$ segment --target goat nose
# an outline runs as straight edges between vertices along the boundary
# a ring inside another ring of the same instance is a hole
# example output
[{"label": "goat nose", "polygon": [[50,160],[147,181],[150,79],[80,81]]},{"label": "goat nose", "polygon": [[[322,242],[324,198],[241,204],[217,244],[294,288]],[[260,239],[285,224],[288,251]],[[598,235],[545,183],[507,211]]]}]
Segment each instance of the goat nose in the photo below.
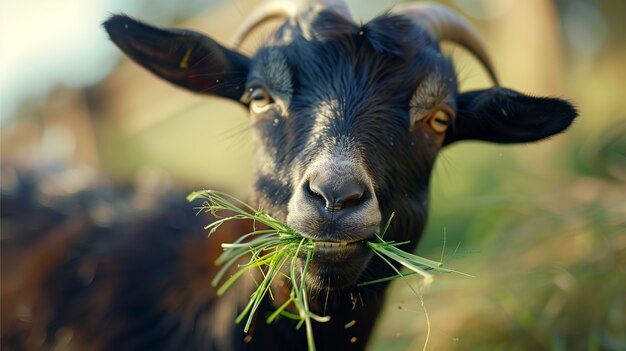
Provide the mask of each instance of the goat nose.
[{"label": "goat nose", "polygon": [[359,180],[351,177],[345,178],[337,177],[337,179],[332,179],[329,174],[319,175],[313,177],[308,184],[308,189],[311,195],[324,199],[326,209],[330,211],[336,211],[359,204],[365,200],[366,188]]}]

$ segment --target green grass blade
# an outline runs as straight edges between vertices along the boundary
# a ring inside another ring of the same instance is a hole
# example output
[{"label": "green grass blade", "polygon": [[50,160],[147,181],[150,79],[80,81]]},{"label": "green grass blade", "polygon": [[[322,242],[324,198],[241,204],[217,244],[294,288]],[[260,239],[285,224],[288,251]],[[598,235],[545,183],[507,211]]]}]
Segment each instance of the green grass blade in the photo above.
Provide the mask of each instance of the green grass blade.
[{"label": "green grass blade", "polygon": [[288,305],[292,303],[293,299],[291,297],[285,301],[282,305],[267,318],[266,321],[267,324],[271,324],[275,319],[276,318],[283,313],[283,312],[287,307]]}]

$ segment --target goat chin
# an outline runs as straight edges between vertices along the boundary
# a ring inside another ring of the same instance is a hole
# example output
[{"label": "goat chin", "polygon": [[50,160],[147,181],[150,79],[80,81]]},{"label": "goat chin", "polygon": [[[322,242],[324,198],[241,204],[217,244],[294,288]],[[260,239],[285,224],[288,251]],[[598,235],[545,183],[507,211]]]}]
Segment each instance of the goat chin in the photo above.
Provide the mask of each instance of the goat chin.
[{"label": "goat chin", "polygon": [[[361,275],[367,266],[373,255],[371,251],[364,244],[360,243],[350,247],[330,253],[326,252],[316,252],[310,263],[308,272],[306,278],[307,285],[310,289],[315,291],[326,290],[338,290],[347,288],[353,285]],[[299,262],[300,266],[304,264],[304,260],[300,257]]]}]

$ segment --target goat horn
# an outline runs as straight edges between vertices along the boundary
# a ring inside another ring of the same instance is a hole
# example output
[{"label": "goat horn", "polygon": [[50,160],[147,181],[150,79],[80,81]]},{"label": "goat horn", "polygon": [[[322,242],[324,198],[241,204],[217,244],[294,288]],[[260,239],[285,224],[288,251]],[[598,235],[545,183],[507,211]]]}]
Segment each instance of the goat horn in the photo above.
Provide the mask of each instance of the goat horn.
[{"label": "goat horn", "polygon": [[499,85],[492,63],[478,34],[467,20],[451,9],[442,5],[430,3],[421,3],[417,4],[399,4],[391,12],[409,16],[415,23],[425,28],[434,36],[441,41],[450,41],[459,44],[463,46],[476,56],[487,71],[494,84]]},{"label": "goat horn", "polygon": [[276,0],[269,1],[259,7],[248,17],[235,36],[233,42],[234,48],[239,48],[245,39],[259,26],[269,20],[280,18],[294,18],[298,16],[301,11],[309,11],[312,9],[328,9],[337,13],[350,20],[352,20],[347,4],[341,0],[320,0],[310,3],[307,1],[295,1]]},{"label": "goat horn", "polygon": [[298,5],[292,1],[277,0],[267,2],[259,7],[247,18],[234,37],[233,44],[234,48],[239,48],[243,42],[253,30],[254,30],[262,24],[271,19],[295,17],[298,11]]}]

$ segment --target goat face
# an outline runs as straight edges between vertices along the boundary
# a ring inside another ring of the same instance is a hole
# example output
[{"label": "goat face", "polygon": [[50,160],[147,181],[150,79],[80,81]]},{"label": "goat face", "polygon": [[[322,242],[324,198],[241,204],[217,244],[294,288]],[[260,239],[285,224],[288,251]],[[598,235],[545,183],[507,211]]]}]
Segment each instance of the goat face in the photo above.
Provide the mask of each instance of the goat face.
[{"label": "goat face", "polygon": [[[312,262],[309,286],[331,287],[352,284],[361,274],[373,254],[361,242],[380,232],[381,220],[388,218],[392,211],[401,212],[397,218],[411,218],[414,222],[411,235],[419,234],[425,221],[427,190],[431,167],[443,140],[442,130],[446,125],[435,125],[430,116],[437,115],[443,124],[454,113],[456,81],[451,64],[435,49],[427,45],[428,36],[404,16],[382,16],[360,28],[334,13],[322,12],[311,24],[308,32],[293,36],[289,42],[265,46],[258,51],[253,59],[243,101],[249,104],[254,124],[258,165],[255,186],[258,203],[284,215],[288,224],[304,235],[319,242],[315,258]],[[411,107],[421,116],[412,118]]]},{"label": "goat face", "polygon": [[[252,202],[320,244],[307,279],[311,287],[334,289],[348,286],[378,269],[370,264],[371,254],[362,243],[380,231],[381,225],[394,212],[398,213],[386,237],[398,241],[411,240],[414,246],[421,234],[426,220],[428,187],[431,169],[440,148],[458,140],[473,139],[505,143],[536,141],[564,130],[577,114],[568,102],[559,99],[530,97],[507,89],[496,87],[487,90],[459,93],[452,63],[439,51],[440,36],[428,26],[430,18],[419,11],[382,15],[363,25],[355,25],[346,14],[334,8],[311,7],[289,20],[250,58],[220,45],[211,39],[191,31],[158,29],[122,16],[115,16],[104,24],[113,41],[132,58],[156,74],[184,88],[237,100],[250,109],[257,164]],[[489,62],[475,38],[460,42],[469,48],[485,63]]]}]

